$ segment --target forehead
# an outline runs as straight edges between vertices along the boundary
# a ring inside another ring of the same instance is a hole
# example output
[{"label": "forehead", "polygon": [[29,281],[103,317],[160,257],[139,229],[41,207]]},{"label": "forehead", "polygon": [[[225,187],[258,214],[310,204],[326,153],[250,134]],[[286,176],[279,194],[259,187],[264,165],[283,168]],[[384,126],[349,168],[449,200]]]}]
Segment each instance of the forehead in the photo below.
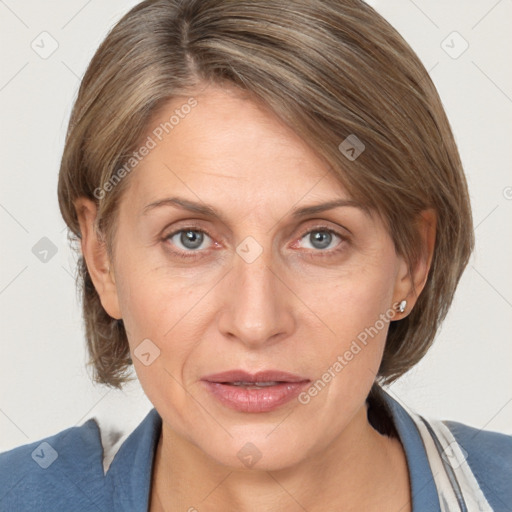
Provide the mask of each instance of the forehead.
[{"label": "forehead", "polygon": [[[263,207],[290,206],[302,200],[350,198],[326,162],[274,114],[257,101],[230,89],[209,88],[192,96],[197,103],[193,108],[181,109],[191,97],[176,97],[161,108],[148,125],[148,132],[155,145],[136,167],[132,180],[130,204],[141,206],[164,197],[183,192],[192,199],[210,203],[223,201],[232,206],[238,205],[246,208],[258,204]],[[155,134],[162,133],[162,126],[165,130],[160,141]]]}]

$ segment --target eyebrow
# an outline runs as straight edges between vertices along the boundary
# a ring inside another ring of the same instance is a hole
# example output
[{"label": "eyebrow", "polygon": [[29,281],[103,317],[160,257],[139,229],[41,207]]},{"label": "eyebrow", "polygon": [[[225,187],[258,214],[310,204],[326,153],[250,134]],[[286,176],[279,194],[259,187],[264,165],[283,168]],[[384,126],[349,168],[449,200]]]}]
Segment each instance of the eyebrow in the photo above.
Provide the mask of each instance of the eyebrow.
[{"label": "eyebrow", "polygon": [[[145,206],[141,215],[146,215],[150,212],[158,208],[165,206],[171,206],[176,207],[207,216],[216,218],[225,222],[224,216],[214,208],[204,203],[197,202],[175,196],[155,201]],[[336,208],[341,207],[353,207],[358,208],[366,212],[367,208],[362,204],[356,201],[348,199],[337,199],[328,202],[292,209],[291,213],[293,218],[300,218]]]}]

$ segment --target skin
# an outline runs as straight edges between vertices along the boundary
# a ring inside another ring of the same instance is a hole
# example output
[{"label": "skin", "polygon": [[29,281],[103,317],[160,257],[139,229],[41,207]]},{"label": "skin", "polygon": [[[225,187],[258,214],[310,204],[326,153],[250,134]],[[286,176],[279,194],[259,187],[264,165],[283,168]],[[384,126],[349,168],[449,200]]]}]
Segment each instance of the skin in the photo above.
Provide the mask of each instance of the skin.
[{"label": "skin", "polygon": [[[396,313],[393,321],[408,315],[425,283],[431,261],[435,235],[435,215],[430,209],[422,213],[420,228],[425,244],[424,256],[410,274],[405,261],[396,254],[391,238],[380,219],[348,205],[295,220],[292,209],[349,197],[326,164],[310,147],[260,104],[229,89],[208,87],[193,94],[199,103],[136,168],[120,207],[113,262],[93,229],[96,212],[94,203],[82,197],[75,203],[80,219],[83,254],[104,308],[113,318],[122,318],[127,329],[134,366],[143,389],[164,421],[153,470],[150,511],[224,511],[410,510],[410,486],[404,453],[400,441],[381,435],[368,422],[365,402],[382,358],[388,324],[305,406],[296,399],[273,411],[264,413],[242,413],[224,407],[203,388],[200,377],[234,368],[254,372],[266,369],[284,370],[315,381],[346,351],[357,335],[405,297],[409,304],[404,314]],[[172,195],[213,206],[222,216],[223,220],[171,206],[159,207],[143,215],[145,205]],[[160,349],[160,355],[147,367],[133,354],[136,347],[147,337]],[[252,236],[263,252],[249,264],[235,250],[247,236]],[[176,231],[191,228],[208,232],[199,248],[184,245]],[[236,455],[248,441],[256,446],[262,458],[249,469]],[[165,121],[188,98],[174,98],[150,125]],[[327,228],[338,232],[320,249],[312,235]],[[175,254],[188,252],[196,258],[180,258]]]}]

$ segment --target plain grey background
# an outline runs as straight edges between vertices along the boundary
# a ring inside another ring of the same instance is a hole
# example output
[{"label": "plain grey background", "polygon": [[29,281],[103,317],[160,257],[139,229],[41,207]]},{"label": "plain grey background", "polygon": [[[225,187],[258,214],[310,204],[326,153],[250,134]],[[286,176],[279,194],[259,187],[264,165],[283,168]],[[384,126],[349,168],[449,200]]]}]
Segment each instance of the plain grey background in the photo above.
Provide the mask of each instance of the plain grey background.
[{"label": "plain grey background", "polygon": [[[59,213],[56,191],[59,164],[69,115],[81,78],[93,53],[115,22],[137,2],[122,0],[55,0],[49,3],[33,0],[0,0],[0,45],[1,172],[0,205],[1,260],[0,269],[1,352],[0,365],[0,451],[34,441],[83,422],[92,416],[128,432],[136,426],[152,406],[136,381],[119,392],[92,383],[85,366],[86,356],[80,308],[74,286],[75,259],[67,243],[65,227]],[[437,86],[453,128],[469,182],[477,241],[476,250],[461,281],[452,308],[428,356],[390,389],[392,393],[424,416],[461,421],[473,426],[512,434],[512,270],[512,174],[510,170],[512,121],[512,73],[505,51],[512,46],[510,23],[512,7],[510,0],[452,1],[372,0],[371,4],[400,32],[418,54]]]}]

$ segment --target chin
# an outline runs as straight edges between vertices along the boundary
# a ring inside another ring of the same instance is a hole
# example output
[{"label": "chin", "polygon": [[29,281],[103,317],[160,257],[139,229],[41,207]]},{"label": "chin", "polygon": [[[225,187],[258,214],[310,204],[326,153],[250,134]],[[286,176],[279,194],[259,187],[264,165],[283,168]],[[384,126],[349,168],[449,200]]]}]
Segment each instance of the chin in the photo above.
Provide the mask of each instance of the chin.
[{"label": "chin", "polygon": [[249,432],[244,433],[242,429],[227,440],[225,436],[221,436],[221,440],[211,436],[207,437],[212,444],[197,443],[198,448],[218,463],[235,470],[260,471],[274,471],[283,470],[294,466],[303,461],[307,454],[312,448],[310,444],[313,440],[304,432],[303,437],[298,433],[292,434],[288,429],[288,432],[274,432],[269,435],[274,427],[266,426],[256,433],[253,427]]}]

